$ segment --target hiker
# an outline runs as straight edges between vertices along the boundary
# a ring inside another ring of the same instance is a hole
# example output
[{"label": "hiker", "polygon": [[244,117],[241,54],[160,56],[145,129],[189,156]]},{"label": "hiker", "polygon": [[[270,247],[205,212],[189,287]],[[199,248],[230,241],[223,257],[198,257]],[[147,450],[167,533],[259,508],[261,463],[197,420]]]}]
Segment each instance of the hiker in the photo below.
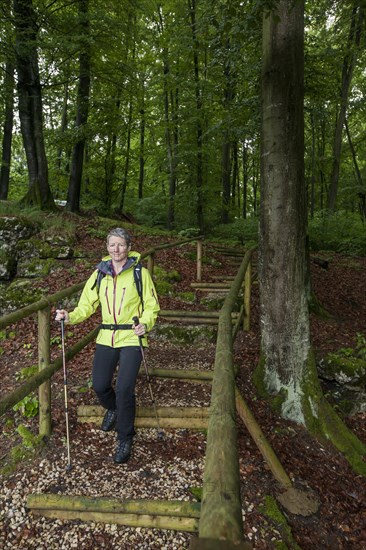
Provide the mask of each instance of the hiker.
[{"label": "hiker", "polygon": [[[73,311],[69,312],[63,309],[56,310],[56,321],[64,320],[65,323],[77,324],[90,317],[101,304],[102,322],[97,338],[92,377],[94,390],[102,406],[107,409],[101,427],[107,433],[116,427],[117,435],[117,444],[114,459],[115,463],[126,463],[130,457],[134,433],[135,405],[135,385],[142,358],[140,343],[147,347],[147,334],[153,327],[160,309],[154,285],[148,270],[141,266],[139,253],[131,251],[131,237],[124,228],[115,228],[108,233],[106,244],[109,255],[102,260],[86,283],[77,306]],[[119,365],[115,388],[112,387],[112,380],[118,364]],[[138,325],[133,322],[134,316],[138,318]]]}]

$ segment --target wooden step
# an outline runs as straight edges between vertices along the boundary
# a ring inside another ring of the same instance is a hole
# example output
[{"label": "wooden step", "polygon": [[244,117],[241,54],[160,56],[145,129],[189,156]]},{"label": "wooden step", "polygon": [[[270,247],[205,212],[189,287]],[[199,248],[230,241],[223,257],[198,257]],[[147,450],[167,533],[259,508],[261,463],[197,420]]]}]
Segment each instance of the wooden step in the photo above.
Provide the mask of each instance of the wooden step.
[{"label": "wooden step", "polygon": [[133,527],[142,527],[193,532],[198,531],[198,524],[200,513],[200,503],[183,501],[143,500],[132,500],[112,499],[104,497],[97,498],[84,496],[73,496],[54,494],[30,494],[27,498],[27,507],[34,515],[65,520],[80,520],[122,525]]},{"label": "wooden step", "polygon": [[[209,407],[157,407],[157,414],[160,427],[167,429],[183,429],[200,430],[207,429],[208,423],[209,411]],[[77,411],[78,417],[78,422],[83,423],[92,423],[101,424],[105,411],[104,407],[96,406],[83,405],[78,407]],[[135,428],[157,428],[157,423],[153,407],[138,407],[136,411]]]}]

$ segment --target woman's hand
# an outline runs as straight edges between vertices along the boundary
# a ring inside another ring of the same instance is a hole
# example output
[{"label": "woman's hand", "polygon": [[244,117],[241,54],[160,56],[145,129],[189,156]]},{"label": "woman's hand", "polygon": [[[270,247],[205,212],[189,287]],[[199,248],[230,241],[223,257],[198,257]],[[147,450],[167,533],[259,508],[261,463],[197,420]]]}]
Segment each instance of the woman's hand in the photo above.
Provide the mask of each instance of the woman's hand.
[{"label": "woman's hand", "polygon": [[69,321],[69,314],[66,310],[62,309],[57,309],[56,312],[55,320],[61,322],[63,319],[67,324]]},{"label": "woman's hand", "polygon": [[144,324],[138,323],[140,324],[134,325],[134,332],[136,336],[142,337],[146,332],[146,325]]}]

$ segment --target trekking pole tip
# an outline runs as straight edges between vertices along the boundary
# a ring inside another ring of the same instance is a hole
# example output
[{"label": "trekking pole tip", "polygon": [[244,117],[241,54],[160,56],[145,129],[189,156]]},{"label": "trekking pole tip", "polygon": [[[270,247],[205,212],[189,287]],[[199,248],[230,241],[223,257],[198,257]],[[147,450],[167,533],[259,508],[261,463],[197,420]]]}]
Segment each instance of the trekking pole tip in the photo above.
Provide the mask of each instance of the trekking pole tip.
[{"label": "trekking pole tip", "polygon": [[71,463],[67,465],[66,470],[68,472],[72,470],[72,464]]}]

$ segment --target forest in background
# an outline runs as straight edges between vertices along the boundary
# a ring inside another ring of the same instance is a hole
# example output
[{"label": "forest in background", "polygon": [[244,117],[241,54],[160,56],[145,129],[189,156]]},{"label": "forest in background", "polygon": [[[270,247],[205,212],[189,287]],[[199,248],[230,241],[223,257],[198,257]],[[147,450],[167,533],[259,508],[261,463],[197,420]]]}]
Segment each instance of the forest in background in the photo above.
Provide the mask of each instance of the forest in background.
[{"label": "forest in background", "polygon": [[[150,0],[74,0],[2,0],[0,12],[0,128],[2,160],[0,186],[0,199],[17,200],[46,209],[52,208],[54,199],[66,201],[66,208],[73,213],[92,206],[100,213],[131,213],[139,222],[171,229],[193,227],[207,231],[220,225],[227,226],[226,234],[246,226],[256,227],[260,198],[261,66],[262,16],[276,4],[270,0],[198,0],[154,2]],[[365,191],[365,106],[363,92],[366,88],[365,29],[363,0],[307,2],[305,8],[305,67],[304,71],[305,175],[310,223],[317,230],[339,230],[352,226],[356,253],[364,253]],[[324,225],[329,213],[336,217],[331,227]]]}]

